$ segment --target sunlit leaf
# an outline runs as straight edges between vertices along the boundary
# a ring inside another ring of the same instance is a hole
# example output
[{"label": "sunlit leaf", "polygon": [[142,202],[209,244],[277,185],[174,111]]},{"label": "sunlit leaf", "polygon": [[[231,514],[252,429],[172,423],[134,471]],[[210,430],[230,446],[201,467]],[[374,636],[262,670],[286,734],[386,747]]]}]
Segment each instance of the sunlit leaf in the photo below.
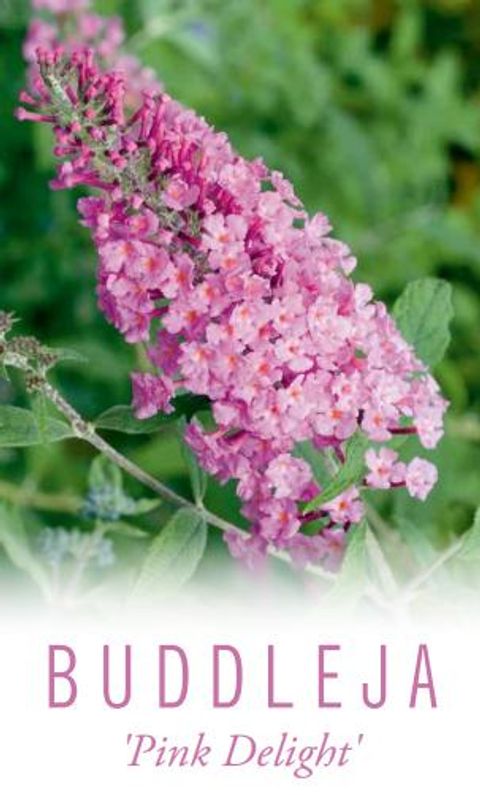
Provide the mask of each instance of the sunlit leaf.
[{"label": "sunlit leaf", "polygon": [[345,456],[345,462],[319,495],[306,505],[305,512],[311,511],[332,500],[342,493],[351,486],[359,481],[365,468],[364,457],[366,451],[370,443],[364,435],[359,432],[350,438],[346,445]]},{"label": "sunlit leaf", "polygon": [[450,323],[453,317],[452,294],[450,285],[441,279],[426,278],[409,283],[395,304],[393,313],[399,329],[405,338],[413,347],[419,358],[428,366],[435,366],[443,357],[450,341]]},{"label": "sunlit leaf", "polygon": [[176,513],[157,537],[152,542],[133,589],[132,600],[153,600],[161,594],[168,593],[179,589],[192,577],[204,553],[207,536],[207,527],[205,521],[198,512],[192,509],[182,508]]},{"label": "sunlit leaf", "polygon": [[44,416],[41,427],[34,412],[13,406],[0,406],[0,447],[23,447],[54,442],[73,437],[74,433],[69,425],[62,421]]},{"label": "sunlit leaf", "polygon": [[35,556],[32,551],[24,524],[18,511],[0,502],[0,543],[14,566],[27,574],[40,588],[44,594],[48,594],[50,587],[48,574],[40,562]]}]

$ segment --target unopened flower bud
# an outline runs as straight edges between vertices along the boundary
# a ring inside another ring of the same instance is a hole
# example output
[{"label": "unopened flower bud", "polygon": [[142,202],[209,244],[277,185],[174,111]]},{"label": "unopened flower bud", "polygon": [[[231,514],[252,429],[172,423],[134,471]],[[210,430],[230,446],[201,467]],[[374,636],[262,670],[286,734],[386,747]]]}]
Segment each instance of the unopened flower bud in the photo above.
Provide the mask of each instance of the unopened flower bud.
[{"label": "unopened flower bud", "polygon": [[0,337],[6,336],[11,330],[13,326],[16,321],[14,314],[4,311],[0,311]]},{"label": "unopened flower bud", "polygon": [[34,336],[18,336],[13,338],[9,344],[9,348],[11,352],[32,359],[38,357],[42,350],[42,345]]},{"label": "unopened flower bud", "polygon": [[27,372],[25,376],[25,383],[26,389],[28,393],[33,394],[41,391],[45,384],[45,378],[39,374],[31,372]]}]

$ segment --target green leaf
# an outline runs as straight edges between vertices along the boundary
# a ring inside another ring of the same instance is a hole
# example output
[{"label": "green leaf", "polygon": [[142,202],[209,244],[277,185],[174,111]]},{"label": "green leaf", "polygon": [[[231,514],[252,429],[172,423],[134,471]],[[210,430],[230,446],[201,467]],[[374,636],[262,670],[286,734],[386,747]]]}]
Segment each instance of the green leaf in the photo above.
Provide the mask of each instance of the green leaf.
[{"label": "green leaf", "polygon": [[180,418],[178,425],[182,452],[188,468],[192,490],[196,505],[202,505],[205,495],[208,483],[207,473],[200,466],[196,456],[189,446],[185,442],[183,438],[186,422],[185,418]]},{"label": "green leaf", "polygon": [[393,311],[393,315],[399,329],[406,341],[412,345],[419,358],[427,365],[431,367],[438,363],[443,357],[450,341],[449,325],[453,317],[452,294],[450,285],[443,280],[431,278],[425,278],[413,282],[408,285],[396,302]]},{"label": "green leaf", "polygon": [[174,411],[169,414],[160,414],[148,419],[140,420],[135,417],[130,406],[123,405],[112,407],[98,417],[94,424],[96,428],[116,431],[128,434],[151,434],[178,420],[179,418],[184,417],[188,420],[196,413],[209,407],[210,403],[207,397],[190,395],[181,395],[173,400]]},{"label": "green leaf", "polygon": [[0,406],[0,447],[21,447],[54,442],[74,437],[74,432],[66,422],[49,417],[45,417],[41,430],[34,412],[28,410],[11,406]]},{"label": "green leaf", "polygon": [[88,358],[81,353],[73,349],[65,348],[54,348],[50,349],[57,358],[57,362],[64,362],[69,361],[84,364],[88,362]]},{"label": "green leaf", "polygon": [[366,538],[368,526],[364,520],[359,525],[352,527],[348,534],[348,542],[342,565],[334,585],[329,592],[323,603],[323,607],[339,606],[350,608],[356,604],[369,584],[368,563],[366,543]]},{"label": "green leaf", "polygon": [[387,599],[394,598],[398,593],[398,586],[380,545],[376,537],[369,526],[367,520],[363,520],[360,524],[352,528],[348,534],[348,542],[343,563],[334,585],[327,597],[328,605],[334,605],[349,609],[355,606],[368,589],[375,589]]},{"label": "green leaf", "polygon": [[480,562],[480,508],[478,508],[475,514],[473,526],[463,535],[463,543],[455,559],[459,561],[464,561],[469,563],[474,562]]},{"label": "green leaf", "polygon": [[[446,563],[438,574],[445,578],[446,572],[452,578],[449,583],[454,583],[456,590],[463,589],[473,589],[477,595],[480,578],[480,507],[475,514],[473,525],[449,550],[455,553],[450,556],[448,548],[444,553],[447,557]],[[442,584],[436,571],[437,583]]]},{"label": "green leaf", "polygon": [[24,0],[9,1],[0,3],[0,23],[1,27],[6,29],[10,28],[14,29],[28,25],[29,17],[29,4]]},{"label": "green leaf", "polygon": [[329,471],[326,463],[325,454],[316,448],[314,446],[309,440],[296,443],[293,451],[293,455],[306,461],[310,466],[317,483],[321,484],[329,480]]},{"label": "green leaf", "polygon": [[0,502],[0,542],[12,563],[19,569],[25,572],[40,588],[44,594],[48,594],[50,590],[50,582],[47,572],[32,552],[25,527],[18,511]]},{"label": "green leaf", "polygon": [[111,407],[96,419],[94,424],[97,429],[111,430],[127,434],[151,434],[169,425],[174,419],[173,414],[159,414],[154,417],[144,420],[140,420],[135,417],[130,406],[122,405]]},{"label": "green leaf", "polygon": [[153,599],[159,595],[177,590],[183,586],[193,575],[204,553],[207,536],[207,527],[205,521],[195,510],[188,508],[182,508],[175,514],[162,531],[152,542],[132,592],[132,597],[135,601]]},{"label": "green leaf", "polygon": [[416,564],[422,567],[426,567],[432,564],[437,554],[429,539],[428,529],[411,520],[401,514],[395,516],[395,525],[402,540],[407,547]]},{"label": "green leaf", "polygon": [[149,537],[149,533],[127,522],[118,520],[106,523],[103,524],[103,529],[105,533],[113,533],[125,537],[135,539],[144,539]]},{"label": "green leaf", "polygon": [[398,587],[389,564],[388,563],[382,548],[377,538],[370,528],[367,523],[365,534],[365,545],[372,581],[378,585],[387,598],[392,598],[396,596],[398,592]]},{"label": "green leaf", "polygon": [[132,501],[132,506],[125,515],[136,516],[146,514],[151,512],[158,508],[162,501],[157,498],[144,498]]},{"label": "green leaf", "polygon": [[359,481],[365,469],[364,456],[367,449],[370,444],[369,440],[361,433],[357,432],[347,441],[345,452],[345,462],[334,476],[318,496],[305,506],[305,512],[308,512],[332,500],[351,486]]},{"label": "green leaf", "polygon": [[41,439],[44,444],[46,441],[46,435],[48,419],[49,419],[48,412],[48,405],[46,397],[41,393],[34,395],[31,401],[32,409]]}]

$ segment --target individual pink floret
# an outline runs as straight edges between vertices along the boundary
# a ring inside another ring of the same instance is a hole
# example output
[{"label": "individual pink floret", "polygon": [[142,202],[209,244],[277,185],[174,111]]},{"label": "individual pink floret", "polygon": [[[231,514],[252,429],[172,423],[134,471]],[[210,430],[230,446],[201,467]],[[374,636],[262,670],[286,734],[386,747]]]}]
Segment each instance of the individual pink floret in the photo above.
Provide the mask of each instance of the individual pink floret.
[{"label": "individual pink floret", "polygon": [[133,404],[136,415],[139,419],[145,419],[155,415],[160,411],[167,413],[174,411],[169,399],[173,396],[173,383],[167,376],[157,376],[147,373],[132,373],[133,400]]},{"label": "individual pink floret", "polygon": [[373,488],[388,489],[394,484],[400,484],[405,478],[405,465],[398,461],[398,454],[389,448],[383,447],[377,451],[373,449],[368,450],[365,455],[365,459],[369,472],[366,477],[366,484]]},{"label": "individual pink floret", "polygon": [[430,462],[416,456],[407,466],[406,471],[405,481],[408,492],[411,496],[424,501],[437,481],[438,477],[438,473],[436,467]]},{"label": "individual pink floret", "polygon": [[352,486],[334,499],[323,504],[322,508],[328,511],[333,522],[341,525],[358,523],[363,518],[364,512],[364,506],[361,500],[359,491],[356,487]]}]

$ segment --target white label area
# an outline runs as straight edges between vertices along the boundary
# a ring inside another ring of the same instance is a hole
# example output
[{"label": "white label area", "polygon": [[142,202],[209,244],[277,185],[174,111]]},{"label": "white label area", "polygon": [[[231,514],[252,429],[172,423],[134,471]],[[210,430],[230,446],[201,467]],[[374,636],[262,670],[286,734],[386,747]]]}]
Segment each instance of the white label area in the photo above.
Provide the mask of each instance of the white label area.
[{"label": "white label area", "polygon": [[438,619],[421,624],[321,618],[314,610],[260,603],[258,610],[229,606],[220,599],[217,606],[199,607],[193,600],[181,608],[166,607],[162,612],[105,619],[35,615],[26,611],[1,619],[0,688],[0,785],[10,795],[47,790],[52,795],[96,793],[258,793],[382,793],[476,791],[478,733],[475,729],[480,703],[480,623],[472,617],[444,624]]}]

